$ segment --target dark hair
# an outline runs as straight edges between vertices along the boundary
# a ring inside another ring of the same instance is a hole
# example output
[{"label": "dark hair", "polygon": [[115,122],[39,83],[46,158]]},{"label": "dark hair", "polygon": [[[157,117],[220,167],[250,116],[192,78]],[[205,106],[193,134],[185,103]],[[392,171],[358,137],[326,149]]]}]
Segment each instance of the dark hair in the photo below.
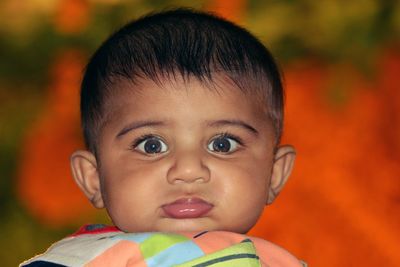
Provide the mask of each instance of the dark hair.
[{"label": "dark hair", "polygon": [[175,77],[178,73],[182,77],[193,77],[203,82],[212,84],[216,74],[224,74],[242,90],[252,94],[261,94],[269,114],[275,127],[276,139],[278,143],[282,132],[283,116],[283,91],[280,73],[274,59],[262,43],[246,30],[224,19],[208,13],[186,9],[177,9],[147,15],[124,26],[105,41],[94,54],[90,60],[85,71],[81,88],[81,116],[85,142],[89,150],[96,152],[97,138],[107,115],[104,106],[106,99],[112,95],[115,88],[114,83],[123,78],[135,83],[141,78],[150,79],[156,82],[160,82],[162,78],[168,78]]}]

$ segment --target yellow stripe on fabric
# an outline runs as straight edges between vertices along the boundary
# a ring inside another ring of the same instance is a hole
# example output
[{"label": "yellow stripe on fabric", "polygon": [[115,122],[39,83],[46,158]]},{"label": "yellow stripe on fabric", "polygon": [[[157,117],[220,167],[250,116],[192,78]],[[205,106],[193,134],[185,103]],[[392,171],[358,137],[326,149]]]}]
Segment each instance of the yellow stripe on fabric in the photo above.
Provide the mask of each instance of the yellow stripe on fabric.
[{"label": "yellow stripe on fabric", "polygon": [[183,242],[190,240],[190,239],[184,236],[170,233],[166,234],[165,233],[161,234],[156,233],[150,237],[140,244],[140,249],[144,258],[149,258],[164,250],[173,245],[178,243]]},{"label": "yellow stripe on fabric", "polygon": [[190,267],[197,266],[201,267],[205,266],[220,267],[238,266],[249,267],[260,267],[261,265],[258,257],[256,251],[254,244],[251,242],[243,242],[213,253],[176,266],[177,267]]}]

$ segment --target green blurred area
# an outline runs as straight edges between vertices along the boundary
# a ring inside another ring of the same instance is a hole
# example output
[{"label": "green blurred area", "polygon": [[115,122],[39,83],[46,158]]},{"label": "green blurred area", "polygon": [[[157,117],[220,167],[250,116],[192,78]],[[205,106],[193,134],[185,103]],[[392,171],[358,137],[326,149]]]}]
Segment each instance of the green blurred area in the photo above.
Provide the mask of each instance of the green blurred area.
[{"label": "green blurred area", "polygon": [[[188,6],[188,1],[162,1],[158,0],[110,1],[114,4],[93,1],[89,24],[85,30],[77,34],[61,34],[55,28],[52,19],[54,15],[49,7],[39,8],[41,1],[20,1],[21,10],[8,8],[12,0],[3,0],[0,4],[0,189],[1,230],[0,257],[3,266],[15,266],[20,262],[45,249],[53,242],[75,230],[75,225],[59,229],[50,229],[46,226],[42,225],[25,210],[19,201],[14,188],[23,136],[35,120],[44,102],[49,74],[49,67],[58,52],[66,48],[77,48],[88,56],[93,52],[108,35],[126,22],[150,11],[171,7]],[[368,76],[373,70],[375,56],[384,48],[400,40],[400,2],[394,1],[356,0],[352,1],[335,0],[311,1],[278,0],[264,1],[249,0],[242,24],[262,40],[284,66],[294,62],[309,59],[325,62],[334,66],[346,63],[352,64]],[[211,1],[191,1],[190,7],[203,8]]]}]

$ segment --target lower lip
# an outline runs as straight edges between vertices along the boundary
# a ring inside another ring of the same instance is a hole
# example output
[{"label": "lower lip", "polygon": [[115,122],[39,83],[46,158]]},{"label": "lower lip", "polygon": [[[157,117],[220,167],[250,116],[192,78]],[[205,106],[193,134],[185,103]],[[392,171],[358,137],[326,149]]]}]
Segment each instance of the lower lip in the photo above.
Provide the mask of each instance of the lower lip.
[{"label": "lower lip", "polygon": [[180,199],[170,204],[163,205],[162,208],[164,212],[168,217],[178,219],[199,218],[205,216],[214,206],[209,203],[200,199]]}]

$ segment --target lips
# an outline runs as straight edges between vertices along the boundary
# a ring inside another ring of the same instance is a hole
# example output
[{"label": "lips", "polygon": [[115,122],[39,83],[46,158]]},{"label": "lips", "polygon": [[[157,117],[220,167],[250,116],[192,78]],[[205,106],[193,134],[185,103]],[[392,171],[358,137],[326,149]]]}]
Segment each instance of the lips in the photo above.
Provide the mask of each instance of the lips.
[{"label": "lips", "polygon": [[199,198],[183,198],[175,201],[162,206],[162,209],[167,216],[168,217],[178,219],[199,218],[205,216],[213,207],[213,205]]}]

